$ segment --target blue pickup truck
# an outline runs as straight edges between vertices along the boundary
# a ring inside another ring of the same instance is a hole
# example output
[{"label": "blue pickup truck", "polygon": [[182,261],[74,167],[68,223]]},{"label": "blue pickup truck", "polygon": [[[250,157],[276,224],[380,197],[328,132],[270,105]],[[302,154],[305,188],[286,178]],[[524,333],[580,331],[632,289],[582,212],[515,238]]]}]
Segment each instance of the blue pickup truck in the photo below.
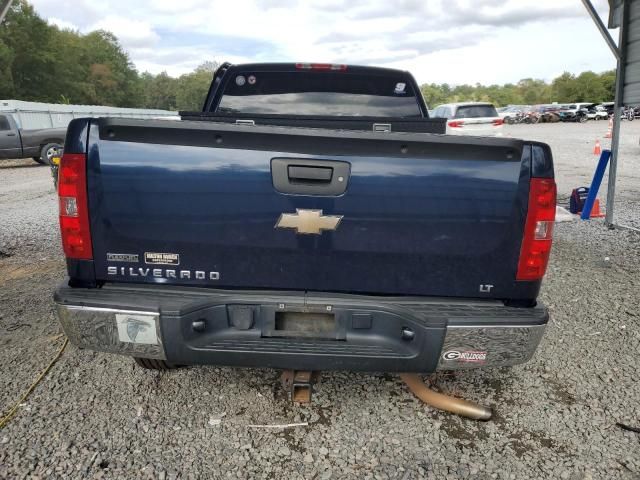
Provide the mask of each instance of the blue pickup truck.
[{"label": "blue pickup truck", "polygon": [[132,356],[144,368],[166,369],[178,365],[200,364],[309,370],[333,369],[398,372],[431,372],[436,370],[515,365],[531,358],[549,320],[548,310],[536,300],[548,261],[555,213],[556,193],[551,152],[547,145],[518,139],[447,136],[441,119],[431,119],[414,78],[407,72],[380,68],[303,63],[224,65],[216,72],[202,112],[181,112],[183,120],[76,119],[69,124],[59,175],[60,223],[69,279],[54,292],[59,318],[68,337],[78,347]]}]

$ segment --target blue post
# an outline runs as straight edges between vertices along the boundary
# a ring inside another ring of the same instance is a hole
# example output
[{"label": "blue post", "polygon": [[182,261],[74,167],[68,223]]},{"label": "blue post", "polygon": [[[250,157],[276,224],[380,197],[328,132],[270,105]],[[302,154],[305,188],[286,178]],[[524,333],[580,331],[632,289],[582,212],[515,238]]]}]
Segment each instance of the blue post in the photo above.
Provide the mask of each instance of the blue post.
[{"label": "blue post", "polygon": [[611,156],[611,150],[603,150],[600,157],[597,167],[595,171],[588,195],[583,208],[581,216],[581,220],[589,220],[594,203],[599,189],[608,163]]}]

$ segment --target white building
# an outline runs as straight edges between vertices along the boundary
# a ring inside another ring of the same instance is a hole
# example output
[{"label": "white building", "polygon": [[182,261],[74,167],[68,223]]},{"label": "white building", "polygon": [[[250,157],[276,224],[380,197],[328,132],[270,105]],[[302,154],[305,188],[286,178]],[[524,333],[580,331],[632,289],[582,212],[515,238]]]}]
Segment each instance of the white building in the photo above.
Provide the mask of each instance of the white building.
[{"label": "white building", "polygon": [[67,127],[70,121],[75,118],[90,117],[117,117],[147,119],[158,119],[162,118],[179,120],[178,112],[165,110],[124,108],[102,106],[54,104],[12,100],[0,100],[0,112],[12,114],[20,128],[26,130],[35,129]]}]

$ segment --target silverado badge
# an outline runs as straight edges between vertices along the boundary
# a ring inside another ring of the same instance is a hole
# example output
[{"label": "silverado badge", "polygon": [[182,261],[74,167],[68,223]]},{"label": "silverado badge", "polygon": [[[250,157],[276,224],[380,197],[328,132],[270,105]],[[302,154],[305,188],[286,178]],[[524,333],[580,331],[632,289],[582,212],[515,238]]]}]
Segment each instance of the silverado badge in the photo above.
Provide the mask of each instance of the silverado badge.
[{"label": "silverado badge", "polygon": [[283,213],[279,218],[274,228],[289,228],[296,229],[296,234],[311,234],[320,235],[323,230],[336,230],[343,216],[323,215],[321,210],[316,210],[296,209],[296,213]]}]

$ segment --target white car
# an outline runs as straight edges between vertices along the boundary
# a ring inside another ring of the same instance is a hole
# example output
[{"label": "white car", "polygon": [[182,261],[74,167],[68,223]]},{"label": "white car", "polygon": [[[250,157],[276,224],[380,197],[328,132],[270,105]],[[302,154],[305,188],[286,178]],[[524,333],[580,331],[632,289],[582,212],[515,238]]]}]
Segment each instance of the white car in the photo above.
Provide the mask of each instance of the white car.
[{"label": "white car", "polygon": [[587,114],[586,114],[588,119],[601,120],[605,120],[609,118],[609,114],[605,108],[601,105],[596,105],[595,107],[591,108]]},{"label": "white car", "polygon": [[435,108],[433,117],[438,118],[448,118],[446,130],[446,134],[459,135],[492,136],[501,135],[504,121],[498,114],[495,108],[491,103],[481,102],[466,102],[462,103],[454,103],[441,105]]},{"label": "white car", "polygon": [[564,105],[561,109],[563,111],[567,112],[576,113],[580,110],[584,108],[588,108],[596,104],[592,103],[584,102],[578,102],[580,103],[568,104]]}]

